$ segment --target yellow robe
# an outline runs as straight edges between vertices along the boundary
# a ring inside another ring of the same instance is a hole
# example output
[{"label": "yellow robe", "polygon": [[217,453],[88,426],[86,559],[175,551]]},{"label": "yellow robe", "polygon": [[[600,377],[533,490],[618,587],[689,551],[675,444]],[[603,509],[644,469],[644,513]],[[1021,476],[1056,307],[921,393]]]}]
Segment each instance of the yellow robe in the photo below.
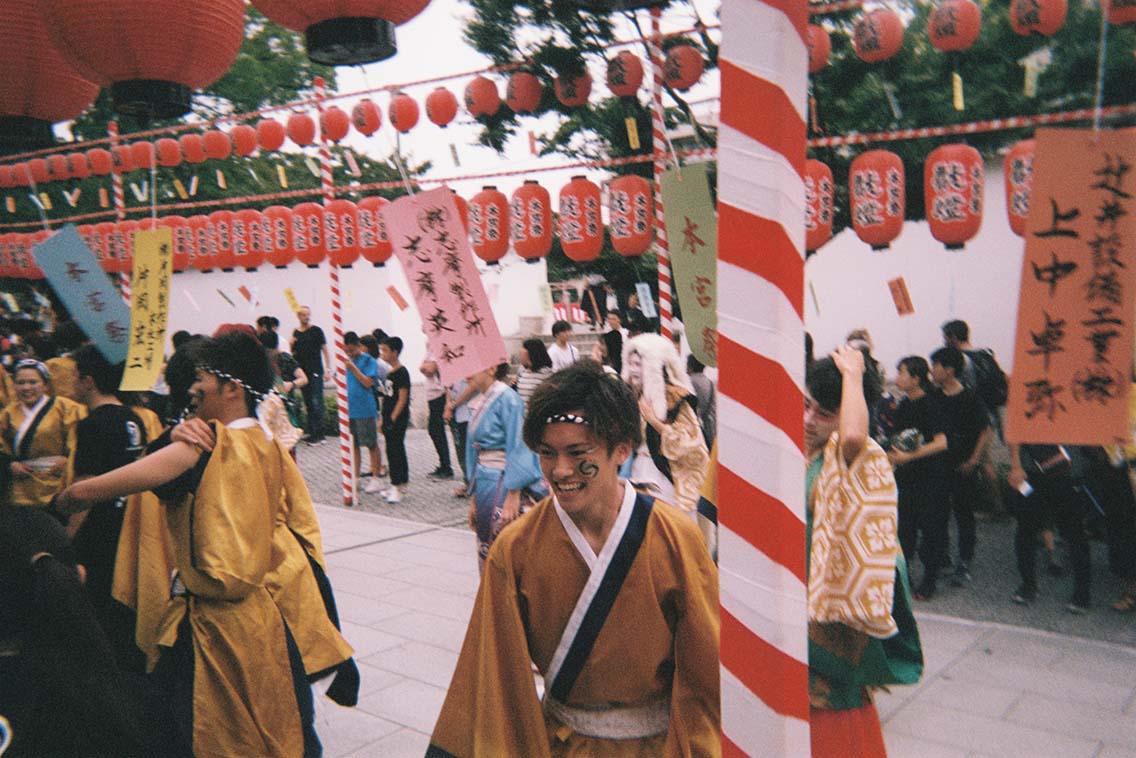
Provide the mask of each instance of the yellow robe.
[{"label": "yellow robe", "polygon": [[[53,404],[33,432],[29,431],[32,439],[26,458],[30,459],[52,456],[62,456],[71,461],[74,455],[77,423],[87,414],[86,407],[65,398],[48,398]],[[51,499],[70,483],[71,469],[70,463],[63,472],[40,471],[27,478],[12,478],[10,501],[12,505],[45,507],[50,504]],[[9,461],[16,458],[15,437],[26,416],[24,407],[17,401],[0,410],[0,455]]]},{"label": "yellow robe", "polygon": [[16,400],[13,383],[9,372],[2,366],[0,366],[0,407],[5,407]]},{"label": "yellow robe", "polygon": [[701,536],[687,515],[657,502],[648,519],[645,538],[597,641],[566,702],[572,706],[640,706],[668,696],[672,699],[669,732],[649,738],[613,741],[576,734],[543,712],[534,688],[530,659],[544,674],[590,572],[547,498],[500,534],[491,549],[456,670],[431,740],[433,747],[462,758],[589,756],[620,758],[635,756],[720,756],[719,633],[717,574]]},{"label": "yellow robe", "polygon": [[76,402],[81,402],[78,393],[78,370],[74,359],[69,354],[48,359],[45,363],[51,379],[51,394],[57,397],[63,397]]}]

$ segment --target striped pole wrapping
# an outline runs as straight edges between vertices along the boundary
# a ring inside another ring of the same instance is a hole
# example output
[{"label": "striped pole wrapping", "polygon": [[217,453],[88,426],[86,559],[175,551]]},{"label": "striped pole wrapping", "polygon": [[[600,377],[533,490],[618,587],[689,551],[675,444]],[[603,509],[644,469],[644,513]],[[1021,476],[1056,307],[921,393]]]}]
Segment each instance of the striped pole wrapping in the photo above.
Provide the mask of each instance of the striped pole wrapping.
[{"label": "striped pole wrapping", "polygon": [[[333,261],[329,261],[329,271],[334,340],[334,379],[337,402],[338,433],[341,455],[341,473],[343,502],[347,505],[353,505],[353,484],[354,470],[351,446],[346,376],[346,356],[342,315],[339,266]],[[330,150],[321,124],[320,132],[319,156],[321,179],[325,205],[335,199]],[[315,94],[318,110],[322,113],[324,99],[326,95],[325,83],[322,77],[316,77],[315,82]]]},{"label": "striped pole wrapping", "polygon": [[719,427],[719,475],[722,722],[724,755],[805,756],[810,755],[804,509],[803,371],[804,185],[807,60],[805,38],[806,0],[723,0],[722,11],[723,38],[720,56],[722,102],[719,141],[718,305],[720,390]]},{"label": "striped pole wrapping", "polygon": [[651,24],[652,32],[648,43],[653,75],[651,104],[652,120],[652,143],[654,159],[654,192],[656,223],[656,250],[658,262],[658,274],[660,333],[667,338],[672,337],[671,276],[669,258],[669,249],[664,219],[664,211],[660,179],[665,167],[666,153],[666,142],[662,103],[663,59],[661,45],[660,8],[656,7],[651,10]]},{"label": "striped pole wrapping", "polygon": [[[123,177],[121,172],[112,169],[111,175],[112,179],[112,190],[115,214],[117,222],[125,221],[125,198]],[[119,277],[121,295],[128,308],[131,303],[131,278],[129,272],[122,272]],[[118,129],[117,122],[109,121],[107,127],[111,151],[118,145]]]}]

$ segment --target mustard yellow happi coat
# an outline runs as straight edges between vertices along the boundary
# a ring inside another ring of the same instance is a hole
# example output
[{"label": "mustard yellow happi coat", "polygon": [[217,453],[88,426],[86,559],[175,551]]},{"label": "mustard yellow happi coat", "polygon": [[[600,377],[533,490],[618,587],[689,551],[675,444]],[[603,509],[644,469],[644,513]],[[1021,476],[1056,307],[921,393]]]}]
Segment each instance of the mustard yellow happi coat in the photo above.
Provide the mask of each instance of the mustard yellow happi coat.
[{"label": "mustard yellow happi coat", "polygon": [[663,503],[656,503],[647,522],[646,535],[607,620],[566,702],[576,707],[636,706],[671,697],[669,732],[643,739],[609,740],[579,735],[543,713],[534,686],[530,660],[545,673],[590,571],[566,532],[549,497],[500,534],[490,552],[460,657],[431,741],[433,749],[465,758],[549,758],[553,756],[591,756],[613,758],[720,755],[717,573],[699,533],[687,515]]},{"label": "mustard yellow happi coat", "polygon": [[[26,417],[26,409],[18,402],[13,402],[0,411],[0,455],[9,460],[14,458],[27,459],[55,456],[63,456],[72,462],[74,455],[77,423],[87,415],[86,407],[65,398],[58,397],[47,399],[51,406],[35,429],[28,432],[32,439],[25,456],[19,457],[14,438]],[[71,482],[71,468],[70,462],[64,472],[36,471],[29,478],[12,478],[11,501],[13,505],[46,507],[53,497],[60,492]]]}]

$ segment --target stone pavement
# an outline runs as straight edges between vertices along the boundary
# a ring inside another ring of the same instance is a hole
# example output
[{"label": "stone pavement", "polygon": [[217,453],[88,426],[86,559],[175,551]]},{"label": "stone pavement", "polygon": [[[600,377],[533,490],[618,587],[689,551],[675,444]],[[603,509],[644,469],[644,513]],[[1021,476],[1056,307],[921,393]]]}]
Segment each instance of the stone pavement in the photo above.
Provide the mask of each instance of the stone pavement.
[{"label": "stone pavement", "polygon": [[[353,646],[363,675],[359,707],[346,710],[318,697],[317,726],[328,758],[422,756],[452,673],[478,584],[473,536],[470,532],[422,522],[425,515],[443,521],[464,518],[464,504],[448,496],[444,505],[430,506],[408,498],[401,507],[418,522],[376,514],[368,499],[358,508],[318,505],[331,579],[335,587],[346,636]],[[962,758],[966,756],[1027,756],[1031,758],[1113,758],[1136,755],[1136,651],[1128,647],[989,622],[979,622],[920,612],[918,618],[928,665],[921,683],[880,696],[878,703],[891,758]],[[433,451],[420,468],[432,468]]]}]

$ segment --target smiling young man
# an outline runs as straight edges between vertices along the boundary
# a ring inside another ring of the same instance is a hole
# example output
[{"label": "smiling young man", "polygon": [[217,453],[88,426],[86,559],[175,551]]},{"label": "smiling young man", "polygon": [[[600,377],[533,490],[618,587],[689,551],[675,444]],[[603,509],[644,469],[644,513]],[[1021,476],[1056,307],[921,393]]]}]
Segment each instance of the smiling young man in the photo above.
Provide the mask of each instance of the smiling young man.
[{"label": "smiling young man", "polygon": [[[551,376],[532,396],[524,428],[525,443],[536,452],[553,494],[501,532],[489,552],[479,593],[451,686],[433,734],[428,756],[677,755],[720,755],[717,572],[696,526],[679,511],[640,494],[618,476],[618,469],[641,439],[638,407],[629,387],[590,362],[582,362]],[[533,686],[532,663],[544,678],[543,695]]]}]

